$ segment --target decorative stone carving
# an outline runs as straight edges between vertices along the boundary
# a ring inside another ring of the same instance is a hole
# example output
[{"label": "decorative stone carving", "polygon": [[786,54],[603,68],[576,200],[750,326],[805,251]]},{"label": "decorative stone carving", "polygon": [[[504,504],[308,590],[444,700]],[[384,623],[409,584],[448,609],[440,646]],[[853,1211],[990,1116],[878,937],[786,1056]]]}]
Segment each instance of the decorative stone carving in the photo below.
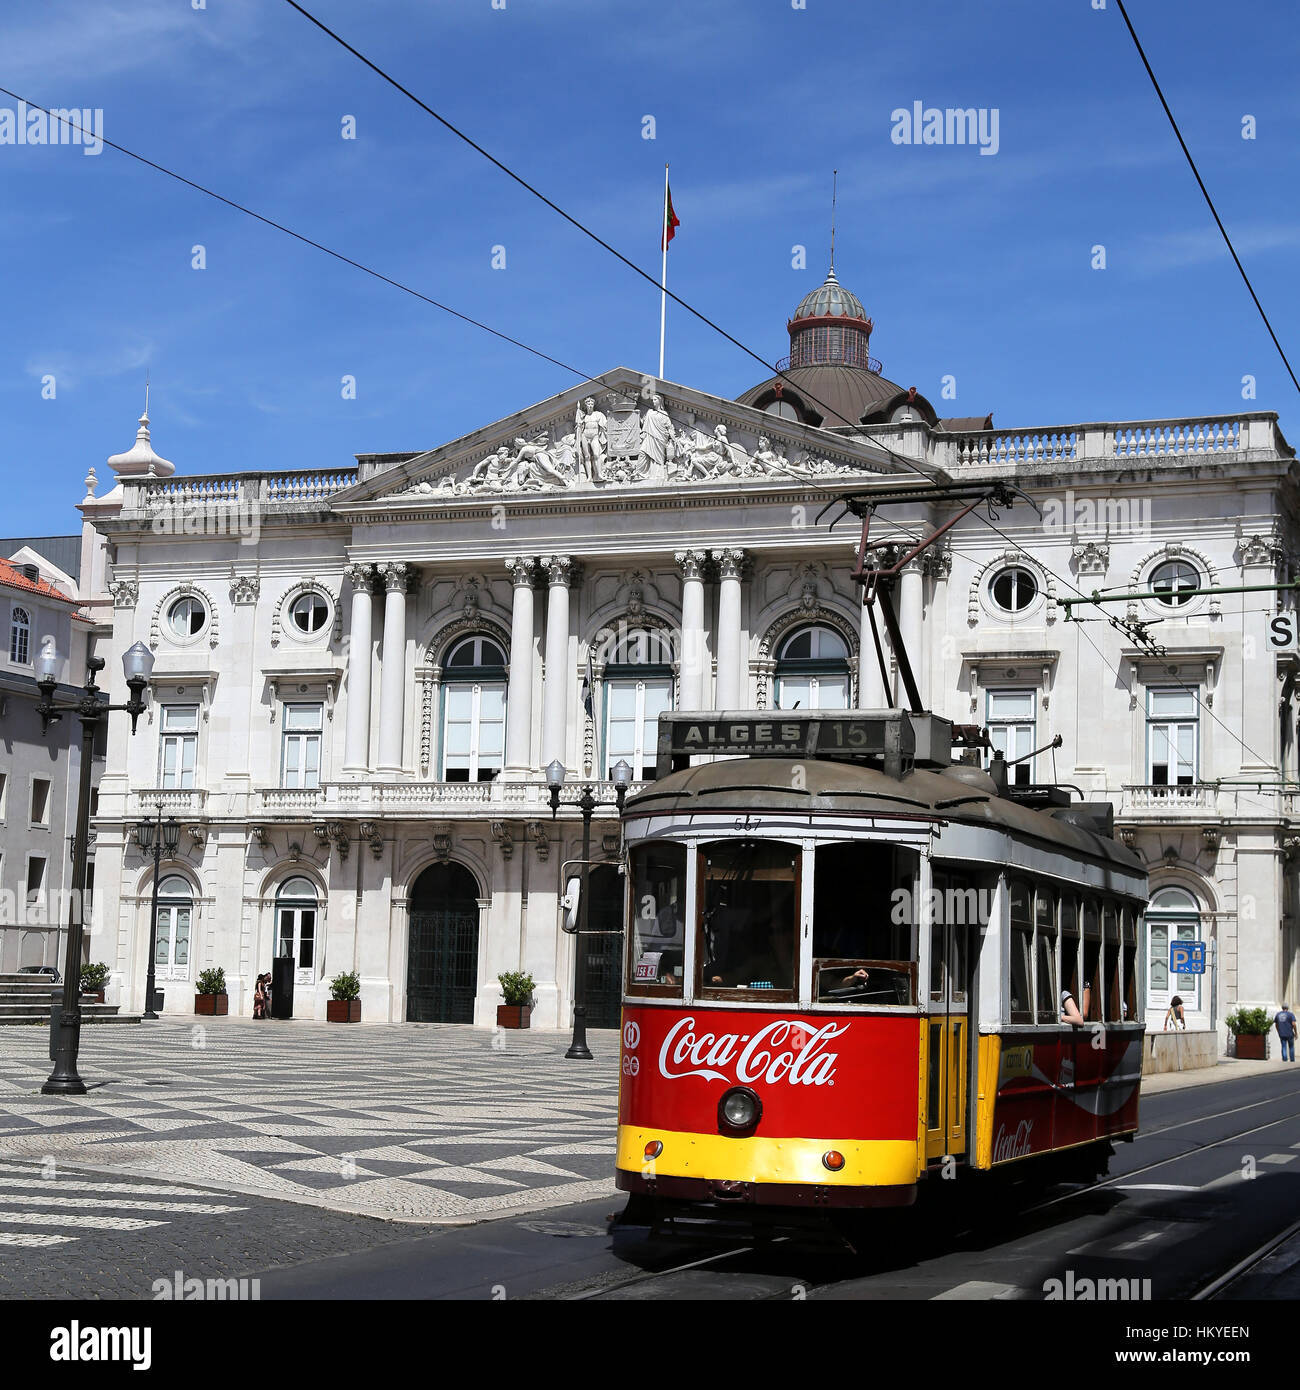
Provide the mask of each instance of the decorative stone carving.
[{"label": "decorative stone carving", "polygon": [[237,605],[254,604],[260,593],[260,579],[256,576],[231,574],[230,595],[232,602]]},{"label": "decorative stone carving", "polygon": [[503,821],[491,821],[490,826],[492,836],[497,842],[500,847],[503,860],[509,861],[513,857],[514,843],[512,829],[508,823]]},{"label": "decorative stone carving", "polygon": [[530,821],[525,823],[525,836],[534,843],[538,859],[544,863],[548,858],[550,846],[548,831],[544,822],[536,821]]},{"label": "decorative stone carving", "polygon": [[932,549],[924,555],[922,561],[923,573],[937,580],[945,580],[950,577],[952,569],[952,552],[950,547],[937,547]]},{"label": "decorative stone carving", "polygon": [[113,599],[114,608],[132,609],[137,605],[139,594],[139,588],[138,583],[132,580],[113,578],[109,583],[108,587]]},{"label": "decorative stone carving", "polygon": [[370,564],[352,563],[345,568],[345,575],[354,590],[369,592],[373,586],[374,578],[374,566]]},{"label": "decorative stone carving", "polygon": [[575,449],[579,474],[594,483],[603,483],[603,468],[609,449],[607,416],[596,408],[594,397],[588,397],[578,405],[575,417]]},{"label": "decorative stone carving", "polygon": [[542,569],[545,573],[549,585],[561,585],[568,587],[572,580],[575,567],[571,557],[554,555],[542,557],[540,564]]},{"label": "decorative stone carving", "polygon": [[1110,547],[1108,541],[1089,541],[1081,545],[1077,541],[1077,536],[1071,554],[1076,566],[1076,572],[1080,575],[1103,576],[1107,573],[1110,554]]},{"label": "decorative stone carving", "polygon": [[644,611],[644,581],[645,577],[640,571],[634,571],[629,577],[626,611],[631,618],[640,618]]},{"label": "decorative stone carving", "polygon": [[378,567],[379,574],[384,584],[386,591],[393,592],[405,593],[413,573],[413,567],[401,562],[386,562]]},{"label": "decorative stone carving", "polygon": [[509,557],[504,562],[504,567],[509,574],[514,587],[531,587],[536,581],[537,561],[536,557]]},{"label": "decorative stone carving", "polygon": [[707,551],[691,550],[675,552],[674,559],[681,572],[683,579],[694,580],[702,578],[702,571],[708,560]]},{"label": "decorative stone carving", "polygon": [[747,557],[744,550],[737,548],[725,548],[712,551],[712,557],[718,567],[720,578],[725,579],[742,579]]},{"label": "decorative stone carving", "polygon": [[664,409],[662,399],[657,393],[649,396],[648,407],[641,421],[639,465],[642,475],[649,473],[652,469],[666,472],[675,459],[677,442],[671,418]]}]

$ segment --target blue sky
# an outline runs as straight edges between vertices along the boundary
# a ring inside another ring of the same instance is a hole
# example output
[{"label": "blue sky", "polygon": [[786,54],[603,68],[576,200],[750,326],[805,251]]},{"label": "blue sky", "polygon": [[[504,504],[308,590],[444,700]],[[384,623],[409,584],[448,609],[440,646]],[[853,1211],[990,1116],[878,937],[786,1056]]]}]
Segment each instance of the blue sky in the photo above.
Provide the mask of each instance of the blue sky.
[{"label": "blue sky", "polygon": [[[680,228],[670,252],[670,286],[771,361],[787,352],[786,318],[826,271],[831,168],[840,169],[836,271],[876,320],[871,346],[891,379],[917,387],[950,414],[993,413],[1000,427],[1275,409],[1290,440],[1300,439],[1300,403],[1217,235],[1113,4],[1086,0],[912,0],[903,7],[859,0],[667,0],[643,7],[607,0],[313,0],[309,8],[524,176],[656,276],[663,164],[669,161]],[[571,385],[576,379],[113,153],[0,145],[0,434],[10,534],[74,531],[86,468],[131,445],[148,369],[155,447],[186,473],[346,466],[355,452],[428,449]],[[655,371],[659,295],[276,0],[47,0],[0,17],[0,84],[45,105],[103,108],[104,135],[593,374],[621,365]],[[1131,0],[1129,10],[1222,214],[1286,348],[1299,363],[1300,24],[1286,0]],[[724,340],[670,304],[666,377],[727,397],[766,375]],[[998,109],[999,151],[892,143],[891,111],[914,104]],[[945,374],[956,378],[956,401],[938,402]],[[807,246],[807,270],[791,268],[793,246]],[[1257,400],[1242,402],[1244,375],[1256,377]],[[1257,138],[1242,140],[1242,116],[1256,118]],[[356,400],[341,398],[343,376],[356,377]],[[1106,246],[1106,270],[1091,268],[1095,244]],[[356,140],[341,139],[343,117],[356,117]],[[190,268],[194,245],[205,247],[206,270]]]}]

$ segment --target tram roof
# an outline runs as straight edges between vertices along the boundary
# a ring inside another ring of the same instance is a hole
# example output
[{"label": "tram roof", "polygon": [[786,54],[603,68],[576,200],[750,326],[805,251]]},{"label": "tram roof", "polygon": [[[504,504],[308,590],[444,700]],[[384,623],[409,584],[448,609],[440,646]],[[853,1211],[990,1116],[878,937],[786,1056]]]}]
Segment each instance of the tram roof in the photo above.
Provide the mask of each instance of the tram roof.
[{"label": "tram roof", "polygon": [[976,770],[956,767],[945,770],[913,769],[897,779],[872,766],[849,762],[762,757],[721,759],[664,775],[626,800],[625,815],[685,815],[714,812],[886,815],[912,815],[987,828],[1051,844],[1056,850],[1107,861],[1144,876],[1147,866],[1137,855],[1109,837],[998,795],[990,778]]}]

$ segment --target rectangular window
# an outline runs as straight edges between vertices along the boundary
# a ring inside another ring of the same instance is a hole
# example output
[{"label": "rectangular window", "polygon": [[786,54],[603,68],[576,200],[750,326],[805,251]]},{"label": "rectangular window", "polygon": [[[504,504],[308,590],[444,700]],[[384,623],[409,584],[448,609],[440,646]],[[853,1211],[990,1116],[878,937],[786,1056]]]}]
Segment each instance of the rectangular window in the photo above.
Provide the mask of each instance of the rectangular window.
[{"label": "rectangular window", "polygon": [[1136,918],[1132,908],[1124,907],[1122,915],[1122,966],[1124,1001],[1124,1019],[1129,1022],[1136,1021],[1138,1014],[1137,980],[1136,974],[1137,937]]},{"label": "rectangular window", "polygon": [[197,751],[199,710],[197,706],[185,705],[164,705],[160,711],[160,766],[159,787],[170,789],[188,789],[194,787]]},{"label": "rectangular window", "polygon": [[801,853],[795,846],[772,842],[734,840],[710,844],[699,851],[701,919],[697,946],[701,992],[707,997],[757,997],[780,1001],[796,997],[799,897]]},{"label": "rectangular window", "polygon": [[1147,694],[1148,783],[1154,787],[1184,787],[1193,785],[1198,775],[1198,704],[1196,692],[1192,690],[1149,688]]},{"label": "rectangular window", "polygon": [[1103,968],[1104,974],[1104,996],[1105,1018],[1107,1022],[1121,1022],[1120,935],[1118,909],[1113,903],[1104,903],[1102,911],[1104,950]]},{"label": "rectangular window", "polygon": [[43,893],[45,884],[46,858],[39,856],[31,856],[28,861],[26,894],[29,902]]},{"label": "rectangular window", "polygon": [[995,751],[1000,751],[1009,764],[1009,778],[1011,785],[1030,785],[1033,781],[1033,759],[1029,756],[1035,749],[1036,709],[1036,691],[991,691],[987,691],[987,722],[991,746],[990,762]]},{"label": "rectangular window", "polygon": [[1058,1021],[1060,1004],[1056,978],[1056,956],[1057,934],[1054,896],[1049,892],[1040,888],[1035,891],[1035,969],[1037,1008],[1037,1021],[1041,1024],[1053,1024]]},{"label": "rectangular window", "polygon": [[[879,841],[818,845],[814,855],[813,996],[816,1002],[860,1006],[913,1006],[917,1001],[917,914],[912,907],[920,860],[915,851]],[[942,951],[940,947],[936,989],[943,990]],[[960,965],[956,977],[965,978]]]},{"label": "rectangular window", "polygon": [[647,780],[653,776],[656,759],[659,715],[672,710],[672,680],[671,676],[638,680],[610,680],[606,687],[606,720],[605,759],[606,777],[612,776],[613,766],[620,760],[628,762],[634,780]]},{"label": "rectangular window", "polygon": [[504,764],[505,683],[484,683],[471,685],[448,685],[445,694],[444,740],[443,751],[444,781],[491,781]]},{"label": "rectangular window", "polygon": [[684,846],[664,843],[650,843],[636,847],[630,854],[632,881],[627,987],[634,993],[664,993],[680,998],[683,989],[686,912],[686,880],[687,852]]},{"label": "rectangular window", "polygon": [[1010,984],[1009,1017],[1011,1022],[1032,1024],[1035,1020],[1032,986],[1033,942],[1034,924],[1032,894],[1027,884],[1021,881],[1013,881],[1010,885]]},{"label": "rectangular window", "polygon": [[31,808],[31,822],[33,826],[48,826],[50,789],[51,785],[49,780],[33,776],[32,783]]},{"label": "rectangular window", "polygon": [[1083,997],[1079,1004],[1080,1009],[1087,1022],[1102,1022],[1101,933],[1098,904],[1090,899],[1083,905]]},{"label": "rectangular window", "polygon": [[1061,983],[1060,1008],[1064,1010],[1064,997],[1067,992],[1082,1015],[1083,1005],[1080,989],[1080,927],[1077,901],[1071,897],[1063,897],[1060,906],[1061,955],[1060,977]]},{"label": "rectangular window", "polygon": [[285,704],[283,717],[282,786],[286,788],[314,789],[319,788],[322,740],[322,706],[318,704]]}]

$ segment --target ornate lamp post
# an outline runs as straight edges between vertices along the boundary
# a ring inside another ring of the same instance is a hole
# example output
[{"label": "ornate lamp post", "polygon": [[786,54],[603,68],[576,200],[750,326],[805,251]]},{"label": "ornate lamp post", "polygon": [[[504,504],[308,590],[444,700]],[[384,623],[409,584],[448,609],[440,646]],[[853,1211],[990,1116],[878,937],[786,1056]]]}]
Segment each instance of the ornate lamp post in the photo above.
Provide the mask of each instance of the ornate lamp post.
[{"label": "ornate lamp post", "polygon": [[44,1094],[85,1094],[86,1088],[77,1071],[81,1017],[79,1004],[81,961],[85,927],[84,909],[93,749],[97,729],[111,711],[120,710],[131,714],[133,735],[146,706],[144,696],[154,664],[153,654],[139,641],[123,654],[123,668],[131,698],[123,705],[112,705],[96,685],[96,674],[106,666],[101,657],[87,659],[87,679],[77,703],[59,706],[54,702],[61,659],[52,642],[47,642],[36,662],[38,688],[41,698],[37,706],[44,737],[50,724],[61,719],[65,710],[74,712],[82,727],[80,778],[73,855],[73,883],[65,960],[62,1001],[56,1022],[52,1026],[55,1067],[41,1088]]},{"label": "ornate lamp post", "polygon": [[179,841],[180,825],[174,816],[163,822],[163,805],[161,801],[154,804],[157,815],[156,821],[142,821],[135,826],[135,835],[139,846],[146,855],[152,853],[153,867],[151,918],[144,1018],[154,1020],[158,1017],[155,1008],[156,934],[157,930],[160,864],[164,851],[169,858],[175,854]]},{"label": "ornate lamp post", "polygon": [[[586,942],[589,909],[588,894],[591,825],[594,812],[601,803],[595,797],[592,787],[589,783],[583,789],[577,804],[583,816],[583,835],[577,939],[575,954],[574,1018],[571,1045],[564,1055],[568,1059],[591,1060],[592,1056],[586,1041]],[[557,758],[545,768],[553,820],[557,814],[566,770]],[[621,815],[633,769],[621,758],[612,770],[617,810]]]}]

